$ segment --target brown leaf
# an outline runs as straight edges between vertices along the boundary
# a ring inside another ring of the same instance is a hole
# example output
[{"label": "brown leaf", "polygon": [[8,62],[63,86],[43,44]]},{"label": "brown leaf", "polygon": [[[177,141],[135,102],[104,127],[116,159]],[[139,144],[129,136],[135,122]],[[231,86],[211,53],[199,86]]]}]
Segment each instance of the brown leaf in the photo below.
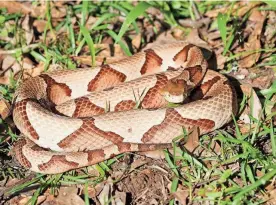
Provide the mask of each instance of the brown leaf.
[{"label": "brown leaf", "polygon": [[276,189],[274,188],[273,190],[269,192],[269,196],[268,199],[265,197],[264,196],[265,201],[267,199],[266,204],[269,205],[275,205],[276,203]]},{"label": "brown leaf", "polygon": [[220,153],[221,149],[221,148],[220,144],[216,141],[212,141],[211,148],[212,146],[212,151],[213,149],[215,153],[218,154]]},{"label": "brown leaf", "polygon": [[176,200],[180,202],[181,205],[185,205],[187,204],[186,202],[189,195],[189,191],[188,189],[184,190],[181,189],[177,189],[177,191],[171,194],[176,198]]},{"label": "brown leaf", "polygon": [[141,42],[142,37],[141,34],[139,34],[135,36],[132,40],[132,44],[136,49],[140,48]]},{"label": "brown leaf", "polygon": [[32,9],[29,4],[29,3],[27,4],[22,2],[8,1],[0,1],[0,8],[6,8],[9,14],[10,13],[18,13],[29,14],[32,10]]},{"label": "brown leaf", "polygon": [[[232,13],[236,13],[237,12],[239,17],[241,17],[245,15],[248,11],[257,6],[263,3],[261,2],[255,2],[248,1],[244,2],[240,2],[235,4],[232,9]],[[207,11],[204,15],[208,17],[216,18],[217,17],[219,13],[226,13],[228,12],[230,8],[228,7],[220,7],[220,8]]]},{"label": "brown leaf", "polygon": [[21,23],[22,29],[24,29],[25,33],[26,44],[28,45],[32,42],[34,35],[33,31],[32,24],[30,24],[30,16],[28,15],[26,15],[23,19]]},{"label": "brown leaf", "polygon": [[[29,200],[33,197],[29,196],[21,196],[21,199],[15,204],[18,205],[25,205],[29,203],[26,203],[30,201]],[[36,205],[38,205],[45,201],[46,200],[46,196],[38,196],[37,200]]]},{"label": "brown leaf", "polygon": [[[256,9],[253,9],[251,14],[249,18],[255,22],[255,25],[252,32],[249,36],[248,40],[245,44],[244,51],[250,51],[257,50],[261,48],[261,43],[260,38],[264,22],[266,18],[266,15],[262,15],[260,11]],[[239,61],[239,66],[245,68],[249,68],[253,66],[259,59],[261,54],[260,52],[256,52],[242,57]]]},{"label": "brown leaf", "polygon": [[4,57],[3,58],[1,70],[4,71],[5,71],[13,65],[16,61],[17,60],[13,57],[9,55]]},{"label": "brown leaf", "polygon": [[78,191],[77,187],[62,187],[59,189],[59,193],[57,197],[52,197],[52,195],[48,196],[46,200],[43,204],[60,205],[83,205],[85,204],[82,198],[77,194],[78,192]]},{"label": "brown leaf", "polygon": [[181,19],[179,20],[179,24],[184,27],[188,27],[192,28],[197,29],[205,25],[210,25],[208,24],[212,21],[211,20],[210,18],[201,18],[203,19],[195,20],[197,21],[190,19]]},{"label": "brown leaf", "polygon": [[42,33],[44,30],[47,24],[47,21],[43,20],[35,20],[33,24],[34,28],[35,26],[36,28],[39,33]]},{"label": "brown leaf", "polygon": [[111,198],[111,194],[113,191],[113,185],[112,187],[113,183],[111,178],[110,176],[107,180],[107,184],[106,182],[102,190],[98,196],[98,198],[101,204],[104,205],[102,204],[107,204],[107,203]]},{"label": "brown leaf", "polygon": [[1,118],[5,120],[11,113],[11,105],[8,103],[9,102],[3,99],[0,99],[0,112]]},{"label": "brown leaf", "polygon": [[184,30],[177,27],[176,27],[172,29],[172,35],[175,39],[179,40],[183,40],[184,36],[185,38],[185,34]]},{"label": "brown leaf", "polygon": [[257,2],[251,1],[247,1],[249,2],[243,1],[245,2],[240,2],[240,8],[238,10],[238,16],[242,17],[243,16],[249,11],[254,8],[260,5],[261,4],[263,3],[260,1],[255,1]]},{"label": "brown leaf", "polygon": [[187,142],[185,143],[185,147],[188,151],[192,152],[198,147],[199,143],[199,132],[198,127],[193,127],[189,132]]},{"label": "brown leaf", "polygon": [[153,159],[164,159],[165,157],[164,151],[162,150],[155,150],[153,151],[139,152],[139,154]]},{"label": "brown leaf", "polygon": [[[204,15],[211,18],[215,18],[217,17],[219,13],[227,13],[225,12],[229,11],[229,7],[221,7],[219,8],[207,11]],[[235,4],[232,9],[233,9],[233,12],[239,7],[238,4]]]},{"label": "brown leaf", "polygon": [[[57,19],[62,18],[66,16],[66,7],[56,7],[52,2],[50,3],[51,9],[51,16],[53,19]],[[47,8],[46,2],[45,2],[33,7],[32,5],[31,14],[34,17],[41,17],[43,18],[45,16]]]},{"label": "brown leaf", "polygon": [[[189,195],[189,189],[184,187],[183,186],[179,184],[176,191],[171,194],[181,205],[186,205],[187,203],[187,199]],[[172,183],[172,182],[171,182],[169,183],[168,183],[167,187],[170,191]]]},{"label": "brown leaf", "polygon": [[[201,39],[200,34],[198,29],[192,29],[188,36],[187,36],[185,40],[190,43],[205,49],[209,51],[211,51],[211,47],[203,40]],[[204,57],[207,59],[209,59],[211,55],[211,52],[204,52],[204,56],[206,54],[208,55]]]},{"label": "brown leaf", "polygon": [[275,45],[272,43],[275,43],[275,38],[276,22],[276,13],[272,11],[269,11],[267,23],[266,23],[264,35],[266,38],[265,44],[270,45]]},{"label": "brown leaf", "polygon": [[[262,104],[261,104],[260,100],[257,95],[253,88],[249,85],[241,85],[240,87],[244,95],[245,94],[249,99],[249,101],[248,106],[249,110],[244,109],[246,110],[240,115],[246,115],[248,116],[249,114],[253,116],[255,119],[259,120],[263,118],[262,108]],[[246,123],[250,123],[249,117],[245,117],[244,122]]]},{"label": "brown leaf", "polygon": [[[104,181],[105,182],[98,183],[95,187],[89,186],[88,187],[88,194],[89,198],[94,198],[98,196],[101,191],[102,191],[104,187],[106,182]],[[82,190],[82,194],[84,194],[83,189]]]},{"label": "brown leaf", "polygon": [[249,100],[247,101],[249,102],[245,107],[239,118],[245,125],[241,125],[240,130],[243,133],[248,133],[250,130],[255,129],[256,125],[255,123],[252,123],[249,116],[251,116],[255,118],[256,120],[260,120],[264,117],[262,111],[262,106],[260,100],[257,95],[253,88],[249,85],[241,85],[240,87],[244,95],[245,94]]},{"label": "brown leaf", "polygon": [[176,40],[173,36],[172,34],[172,30],[168,30],[170,31],[163,32],[155,39],[157,40],[153,42],[155,43],[148,43],[143,50],[149,49],[150,48],[156,45],[166,44],[169,43],[176,42]]}]

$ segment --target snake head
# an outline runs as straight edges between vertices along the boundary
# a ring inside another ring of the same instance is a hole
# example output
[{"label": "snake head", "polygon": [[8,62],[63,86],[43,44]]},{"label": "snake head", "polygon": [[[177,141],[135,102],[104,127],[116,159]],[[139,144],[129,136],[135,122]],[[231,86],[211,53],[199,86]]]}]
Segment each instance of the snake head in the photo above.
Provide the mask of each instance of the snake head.
[{"label": "snake head", "polygon": [[166,85],[162,88],[160,89],[160,93],[166,101],[170,102],[171,103],[182,103],[190,94],[190,93],[194,87],[189,81],[183,79],[175,78],[177,79],[172,79],[168,81]]}]

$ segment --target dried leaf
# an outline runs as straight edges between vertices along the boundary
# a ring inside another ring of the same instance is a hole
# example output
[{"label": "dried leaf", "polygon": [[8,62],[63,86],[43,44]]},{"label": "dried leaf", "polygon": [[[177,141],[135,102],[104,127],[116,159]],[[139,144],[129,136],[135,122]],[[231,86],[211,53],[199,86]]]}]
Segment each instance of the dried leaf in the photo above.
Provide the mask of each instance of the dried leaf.
[{"label": "dried leaf", "polygon": [[47,21],[43,20],[35,20],[33,24],[34,28],[35,26],[36,28],[39,33],[42,33],[44,30],[47,24]]},{"label": "dried leaf", "polygon": [[189,195],[189,191],[188,189],[184,190],[178,188],[176,192],[172,193],[172,194],[181,205],[185,205],[187,204],[186,202]]},{"label": "dried leaf", "polygon": [[[89,198],[94,198],[98,196],[101,191],[102,191],[104,187],[106,182],[104,181],[105,182],[98,183],[95,187],[89,186],[88,187],[88,194]],[[82,191],[83,193],[83,190]]]},{"label": "dried leaf", "polygon": [[[232,9],[231,13],[235,13],[237,12],[239,17],[241,17],[247,13],[248,11],[257,6],[261,4],[263,2],[251,2],[245,1],[247,2],[240,2],[235,4]],[[220,8],[211,10],[206,12],[205,15],[205,16],[215,18],[217,17],[219,13],[226,13],[228,12],[230,8],[228,7],[222,7]]]},{"label": "dried leaf", "polygon": [[185,144],[185,148],[190,152],[192,152],[198,147],[199,143],[199,131],[198,127],[193,127],[189,132],[187,142]]},{"label": "dried leaf", "polygon": [[179,20],[179,24],[183,26],[184,27],[188,27],[192,28],[197,29],[205,25],[209,25],[211,21],[211,19],[209,18],[203,18],[196,21],[191,19],[181,19]]},{"label": "dried leaf", "polygon": [[13,57],[9,55],[4,57],[3,56],[2,66],[1,70],[4,71],[5,71],[13,65],[16,61],[17,60]]},{"label": "dried leaf", "polygon": [[[22,198],[15,204],[18,205],[24,205],[28,204],[29,200],[33,197],[29,196],[22,196]],[[39,196],[37,199],[37,200],[36,204],[38,205],[45,201],[46,200],[46,196]]]},{"label": "dried leaf", "polygon": [[59,189],[59,193],[57,197],[53,197],[52,195],[48,196],[45,202],[43,202],[47,204],[60,205],[83,205],[85,204],[82,198],[77,194],[78,192],[78,191],[77,187],[62,187]]},{"label": "dried leaf", "polygon": [[127,200],[127,196],[126,192],[120,192],[116,190],[114,196],[114,200],[112,201],[112,205],[125,205]]},{"label": "dried leaf", "polygon": [[100,202],[102,205],[107,204],[107,203],[111,198],[111,194],[113,190],[113,186],[112,179],[109,177],[107,180],[107,181],[104,186],[101,192],[98,196],[98,198]]},{"label": "dried leaf", "polygon": [[8,103],[9,102],[3,99],[0,99],[0,112],[1,118],[5,120],[11,113],[11,105]]},{"label": "dried leaf", "polygon": [[186,37],[186,41],[197,46],[204,48],[210,51],[211,51],[211,49],[209,45],[206,43],[208,42],[206,42],[200,38],[200,35],[198,29],[192,29],[188,36]]},{"label": "dried leaf", "polygon": [[240,86],[243,93],[248,97],[249,101],[245,108],[241,114],[239,119],[244,123],[249,125],[248,126],[244,125],[242,125],[241,130],[242,133],[246,133],[250,131],[249,129],[254,129],[255,127],[254,122],[252,125],[252,119],[251,121],[250,116],[254,117],[256,120],[260,120],[263,118],[262,107],[261,103],[256,93],[253,88],[249,85],[242,85]]},{"label": "dried leaf", "polygon": [[139,34],[135,36],[132,40],[132,44],[137,50],[139,48],[141,44],[141,40],[142,38],[141,34]]},{"label": "dried leaf", "polygon": [[276,189],[274,188],[273,190],[269,192],[269,197],[267,201],[266,202],[267,205],[275,205],[276,203]]},{"label": "dried leaf", "polygon": [[22,2],[8,1],[0,1],[0,8],[6,8],[9,14],[10,13],[20,13],[27,14],[31,12],[32,10],[33,9],[29,6],[29,2],[28,4]]},{"label": "dried leaf", "polygon": [[163,150],[155,150],[153,151],[139,152],[139,154],[153,159],[163,159],[165,158],[165,154],[164,154]]},{"label": "dried leaf", "polygon": [[32,24],[30,24],[30,16],[28,15],[26,15],[22,21],[21,25],[22,27],[23,30],[24,28],[25,34],[26,44],[29,45],[32,41],[34,37],[33,28],[32,29]]},{"label": "dried leaf", "polygon": [[[262,15],[260,11],[256,9],[253,9],[251,16],[250,14],[250,19],[255,22],[255,25],[253,30],[251,34],[248,39],[247,43],[245,43],[245,46],[244,51],[252,51],[257,50],[261,48],[261,43],[260,38],[263,27],[264,22],[266,18],[266,15]],[[239,66],[245,68],[249,68],[253,66],[259,59],[261,54],[260,52],[256,52],[251,54],[250,54],[243,57],[239,60]]]}]

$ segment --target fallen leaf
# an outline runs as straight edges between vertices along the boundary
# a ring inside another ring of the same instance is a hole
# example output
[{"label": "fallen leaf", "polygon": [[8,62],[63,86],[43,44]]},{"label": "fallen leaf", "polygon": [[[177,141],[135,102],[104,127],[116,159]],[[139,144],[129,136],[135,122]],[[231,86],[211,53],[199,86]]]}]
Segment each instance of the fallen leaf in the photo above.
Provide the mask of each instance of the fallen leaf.
[{"label": "fallen leaf", "polygon": [[265,197],[264,200],[267,200],[265,204],[268,205],[275,205],[276,203],[276,189],[274,188],[273,190],[269,192],[268,197]]},{"label": "fallen leaf", "polygon": [[27,45],[29,45],[32,41],[34,37],[34,34],[32,24],[30,22],[30,16],[28,15],[26,15],[23,19],[21,23],[22,28],[24,31],[26,42]]},{"label": "fallen leaf", "polygon": [[188,36],[187,35],[186,41],[190,43],[206,49],[208,50],[212,50],[211,49],[207,43],[203,40],[200,38],[200,34],[198,30],[199,29],[192,29]]},{"label": "fallen leaf", "polygon": [[[32,16],[35,17],[39,17],[43,18],[46,14],[47,9],[47,5],[45,1],[44,3],[43,0],[41,4],[32,6],[31,13]],[[51,17],[54,19],[58,19],[62,18],[66,16],[66,7],[57,7],[52,3],[54,2],[50,2],[51,12]]]},{"label": "fallen leaf", "polygon": [[141,42],[142,37],[141,34],[139,34],[135,36],[132,40],[132,44],[136,49],[140,48]]},{"label": "fallen leaf", "polygon": [[[98,196],[101,191],[102,191],[104,187],[106,182],[105,181],[103,182],[98,183],[95,187],[89,186],[88,187],[88,194],[89,198],[94,198]],[[84,194],[83,189],[82,190],[82,194]]]},{"label": "fallen leaf", "polygon": [[263,119],[262,105],[256,93],[253,88],[249,85],[241,85],[240,87],[244,95],[248,98],[248,102],[244,109],[240,115],[239,119],[245,124],[249,124],[247,125],[242,125],[240,129],[242,133],[246,133],[250,131],[249,129],[255,129],[256,126],[254,122],[253,124],[252,121],[250,118],[250,116],[251,116],[257,120],[257,121]]},{"label": "fallen leaf", "polygon": [[3,58],[1,70],[4,71],[5,71],[11,67],[16,61],[17,60],[13,57],[9,55],[4,57]]},{"label": "fallen leaf", "polygon": [[261,4],[263,3],[260,1],[255,1],[257,2],[251,1],[243,1],[245,2],[240,2],[240,8],[238,10],[238,16],[242,17],[243,16],[252,9],[260,5]]},{"label": "fallen leaf", "polygon": [[[246,1],[244,2],[240,2],[235,4],[232,9],[231,12],[232,13],[238,13],[236,14],[240,17],[244,16],[247,12],[259,5],[263,3],[261,2],[256,2]],[[216,18],[217,17],[219,13],[227,13],[229,11],[229,7],[220,7],[220,8],[207,11],[204,15],[208,17]]]},{"label": "fallen leaf", "polygon": [[163,32],[158,36],[154,42],[155,43],[149,43],[141,50],[145,50],[155,46],[156,45],[160,45],[170,43],[176,42],[176,40],[173,36],[172,34],[172,30],[168,30],[170,31]]},{"label": "fallen leaf", "polygon": [[4,120],[8,117],[10,116],[11,112],[11,105],[8,103],[9,102],[3,99],[0,99],[0,114],[2,119]]},{"label": "fallen leaf", "polygon": [[185,147],[189,152],[193,153],[195,149],[199,146],[199,131],[198,127],[193,127],[190,131],[189,129],[189,133],[187,137],[187,140],[184,146],[185,146]]},{"label": "fallen leaf", "polygon": [[[190,192],[189,189],[184,187],[180,184],[179,184],[176,191],[170,194],[182,205],[186,205],[187,203],[187,199],[189,195]],[[170,190],[172,185],[172,182],[169,182],[167,186],[167,189]],[[177,202],[175,203],[179,204]]]},{"label": "fallen leaf", "polygon": [[[264,117],[262,111],[262,105],[259,98],[258,97],[256,93],[253,88],[249,85],[241,85],[240,87],[243,93],[244,94],[249,98],[249,102],[248,106],[249,106],[251,111],[250,113],[246,113],[252,115],[256,120],[260,120]],[[250,123],[249,121],[245,121],[246,123]]]},{"label": "fallen leaf", "polygon": [[106,182],[102,190],[98,196],[99,197],[97,197],[101,204],[103,205],[107,204],[107,203],[111,198],[112,197],[111,194],[113,191],[113,185],[111,177],[109,177]]},{"label": "fallen leaf", "polygon": [[6,8],[9,14],[10,13],[20,13],[27,14],[31,12],[32,10],[31,6],[30,8],[30,3],[26,4],[22,2],[8,1],[0,1],[0,8]]},{"label": "fallen leaf", "polygon": [[[28,204],[29,200],[33,197],[31,196],[24,196],[26,197],[22,197],[18,202],[17,205],[24,205]],[[36,203],[36,205],[40,205],[41,204],[46,200],[46,196],[38,196]]]},{"label": "fallen leaf", "polygon": [[43,20],[35,20],[33,24],[33,25],[37,30],[39,33],[42,33],[44,30],[47,24],[47,21]]},{"label": "fallen leaf", "polygon": [[[260,39],[261,33],[263,29],[264,22],[266,18],[266,15],[264,15],[257,9],[253,9],[251,14],[249,18],[250,19],[255,22],[254,28],[252,28],[252,32],[249,36],[248,40],[245,44],[243,51],[252,51],[257,50],[261,48],[261,41]],[[239,66],[245,68],[249,68],[253,66],[259,59],[261,54],[261,52],[256,52],[242,57],[239,61]]]},{"label": "fallen leaf", "polygon": [[276,13],[274,12],[269,12],[268,17],[268,18],[265,29],[264,35],[266,38],[265,44],[271,45],[275,42],[275,38],[272,38],[275,36],[276,24]]},{"label": "fallen leaf", "polygon": [[114,200],[112,201],[112,205],[125,205],[127,200],[127,196],[126,192],[120,192],[116,190],[114,196]]},{"label": "fallen leaf", "polygon": [[178,188],[176,192],[172,193],[172,194],[175,198],[181,205],[185,205],[188,203],[186,202],[189,195],[189,191],[187,188],[186,190],[180,189]]},{"label": "fallen leaf", "polygon": [[164,151],[162,150],[153,150],[155,151],[151,151],[139,152],[139,154],[153,159],[164,159],[165,157]]},{"label": "fallen leaf", "polygon": [[209,18],[201,18],[203,19],[195,20],[197,21],[190,19],[181,19],[179,20],[179,24],[184,27],[189,27],[195,29],[197,29],[205,25],[209,25],[211,21],[211,19]]},{"label": "fallen leaf", "polygon": [[53,195],[48,196],[44,203],[46,204],[57,205],[83,205],[85,204],[82,198],[77,194],[78,192],[78,191],[77,187],[61,187],[59,190],[58,196],[57,197],[53,197]]}]

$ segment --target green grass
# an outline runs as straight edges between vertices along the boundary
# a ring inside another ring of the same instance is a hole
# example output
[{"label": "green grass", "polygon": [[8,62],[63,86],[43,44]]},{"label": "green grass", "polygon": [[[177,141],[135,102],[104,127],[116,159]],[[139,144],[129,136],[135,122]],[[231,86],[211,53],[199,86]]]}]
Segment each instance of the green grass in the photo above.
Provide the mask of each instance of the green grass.
[{"label": "green grass", "polygon": [[[232,132],[221,129],[209,135],[205,135],[200,138],[199,147],[206,154],[197,156],[182,149],[173,143],[173,153],[165,152],[165,160],[172,173],[170,192],[174,193],[181,184],[189,193],[189,202],[200,202],[209,201],[214,204],[260,204],[264,202],[263,196],[268,193],[264,188],[271,183],[276,174],[275,168],[276,152],[276,139],[275,130],[272,119],[276,113],[271,112],[270,108],[274,103],[271,98],[276,92],[276,82],[268,89],[256,92],[263,102],[263,120],[258,120],[250,115],[250,120],[257,126],[248,133],[242,133],[237,122],[238,118],[233,116]],[[21,14],[7,14],[5,9],[0,9],[0,36],[18,36],[16,45],[1,39],[0,44],[6,51],[0,51],[14,56],[19,61],[28,54],[38,62],[44,62],[45,72],[51,64],[58,64],[67,69],[76,69],[79,64],[71,59],[71,55],[86,55],[83,50],[87,45],[93,65],[96,61],[97,51],[94,44],[101,43],[104,38],[111,37],[115,43],[120,45],[125,54],[129,56],[133,54],[133,49],[125,40],[132,37],[130,33],[139,33],[138,18],[142,16],[147,19],[153,24],[155,18],[145,12],[151,6],[159,9],[164,16],[164,22],[171,27],[179,26],[178,19],[187,18],[196,19],[195,7],[201,14],[215,7],[222,2],[207,1],[203,2],[169,2],[163,1],[139,2],[136,7],[129,2],[97,2],[84,1],[77,5],[67,6],[67,16],[54,27],[49,1],[47,5],[45,18],[47,24],[42,35],[43,41],[30,45],[25,45],[24,36],[19,35],[21,29],[18,23],[8,28],[4,24],[10,20],[19,21]],[[54,195],[61,185],[74,185],[81,184],[84,188],[84,202],[89,205],[88,187],[96,185],[107,179],[112,173],[114,165],[124,154],[104,162],[82,169],[79,173],[72,171],[56,175],[44,175],[38,174],[30,181],[10,189],[6,194],[16,194],[25,189],[39,185],[28,204],[35,204],[39,195],[49,188]],[[237,61],[239,57],[258,52],[272,53],[271,58],[268,62],[257,64],[256,67],[270,66],[275,66],[275,48],[266,48],[238,53],[233,53],[231,47],[238,39],[238,32],[243,24],[249,19],[247,14],[240,20],[232,10],[234,3],[225,2],[225,6],[229,6],[229,11],[224,14],[219,14],[213,25],[219,30],[224,48],[223,55],[227,56],[226,67]],[[11,142],[15,141],[18,137],[9,124],[1,119],[0,124],[4,128],[1,134],[0,141],[3,146],[0,151],[5,154],[9,153],[10,147],[6,141]],[[11,102],[16,88],[21,79],[16,80],[11,76],[11,84],[7,86],[0,85],[0,91],[1,97]],[[0,168],[1,178],[14,177],[23,177],[23,171],[8,166]],[[258,143],[262,141],[269,141],[271,148],[268,153],[264,152],[263,147]],[[244,96],[239,105],[240,111],[252,102]],[[98,18],[89,29],[85,27],[87,19],[92,16]],[[66,28],[67,38],[62,38],[57,34],[64,25]],[[71,24],[71,18],[80,13],[80,19],[76,26]],[[211,145],[217,142],[220,146],[220,154],[216,153]],[[265,6],[259,9],[275,8],[274,4],[268,1]],[[47,39],[47,32],[51,33],[54,39]],[[97,171],[97,176],[90,174],[92,169]],[[146,41],[143,36],[141,47],[145,46]],[[118,21],[119,17],[124,18],[123,22]],[[114,183],[119,181],[121,179],[114,179]],[[173,199],[168,203],[173,204]],[[234,23],[231,28],[230,23]],[[111,31],[110,26],[114,26]]]}]

